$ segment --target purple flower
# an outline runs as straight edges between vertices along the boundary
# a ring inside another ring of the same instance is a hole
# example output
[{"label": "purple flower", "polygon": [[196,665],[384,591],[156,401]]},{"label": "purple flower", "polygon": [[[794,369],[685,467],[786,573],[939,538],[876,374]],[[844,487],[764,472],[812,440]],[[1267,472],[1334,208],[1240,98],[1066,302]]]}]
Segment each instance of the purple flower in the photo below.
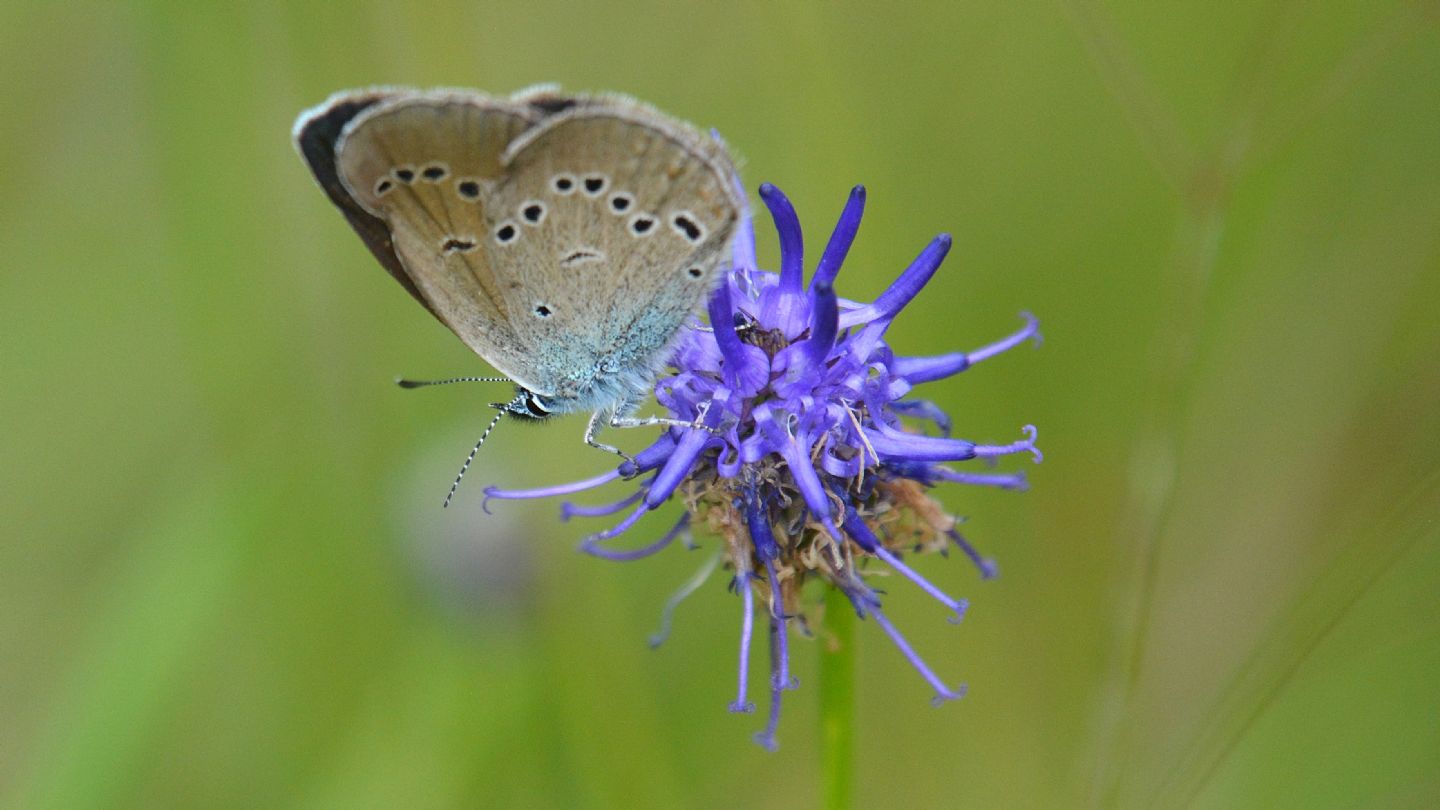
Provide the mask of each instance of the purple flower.
[{"label": "purple flower", "polygon": [[[837,298],[833,285],[860,224],[865,200],[864,187],[855,187],[808,284],[804,283],[802,230],[791,203],[769,183],[759,189],[780,237],[780,273],[757,270],[752,231],[747,219],[734,243],[734,268],[709,302],[710,328],[687,329],[672,359],[674,373],[657,381],[655,396],[671,417],[697,426],[667,429],[658,440],[613,471],[587,480],[535,490],[487,489],[487,498],[516,499],[570,495],[623,478],[639,482],[633,493],[604,506],[562,505],[562,517],[598,517],[630,511],[617,525],[584,538],[581,550],[609,560],[630,561],[659,552],[699,522],[722,538],[724,563],[732,571],[731,590],[743,598],[738,695],[730,709],[751,712],[746,675],[756,599],[766,608],[771,654],[769,720],[756,740],[773,750],[782,691],[797,686],[789,673],[788,633],[790,622],[808,622],[800,590],[814,577],[842,590],[861,618],[872,618],[935,691],[937,703],[962,696],[965,687],[951,688],[923,662],[885,615],[865,570],[873,558],[928,593],[959,622],[968,604],[942,592],[899,559],[903,550],[945,551],[952,542],[989,578],[996,568],[955,530],[955,520],[927,491],[942,481],[1024,490],[1024,474],[961,470],[948,464],[1025,453],[1040,461],[1034,426],[1025,426],[1023,439],[1007,444],[980,444],[950,437],[950,419],[935,404],[909,397],[913,385],[945,378],[1039,335],[1035,319],[1027,314],[1019,332],[977,351],[928,356],[897,356],[883,338],[891,322],[934,275],[952,244],[949,235],[937,236],[882,295],[866,305]],[[670,531],[650,544],[620,551],[609,543],[677,495],[686,507]],[[677,601],[697,589],[715,565],[711,562],[667,603],[661,638]],[[911,426],[929,423],[932,434]]]}]

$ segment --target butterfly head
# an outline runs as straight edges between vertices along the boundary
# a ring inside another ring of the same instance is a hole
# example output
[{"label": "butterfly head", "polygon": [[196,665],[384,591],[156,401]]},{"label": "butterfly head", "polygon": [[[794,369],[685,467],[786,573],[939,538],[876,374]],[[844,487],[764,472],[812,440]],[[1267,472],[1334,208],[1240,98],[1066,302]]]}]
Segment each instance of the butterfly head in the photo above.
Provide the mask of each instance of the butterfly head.
[{"label": "butterfly head", "polygon": [[522,387],[517,387],[517,394],[511,401],[490,404],[502,413],[528,421],[543,421],[555,415],[556,409],[542,396]]}]

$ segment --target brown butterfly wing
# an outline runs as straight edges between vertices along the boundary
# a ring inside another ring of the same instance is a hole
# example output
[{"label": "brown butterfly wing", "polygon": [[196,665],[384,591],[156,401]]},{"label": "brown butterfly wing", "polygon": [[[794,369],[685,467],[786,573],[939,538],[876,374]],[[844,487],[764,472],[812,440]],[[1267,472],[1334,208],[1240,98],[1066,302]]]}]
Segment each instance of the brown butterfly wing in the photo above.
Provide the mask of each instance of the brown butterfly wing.
[{"label": "brown butterfly wing", "polygon": [[500,156],[517,135],[540,120],[544,113],[523,104],[463,91],[403,91],[372,103],[348,119],[333,147],[334,173],[350,207],[384,224],[388,246],[403,275],[402,281],[446,326],[498,370],[526,386],[525,358],[507,324],[505,302],[481,247],[484,225],[482,191],[495,183],[501,173]]},{"label": "brown butterfly wing", "polygon": [[407,273],[394,250],[389,229],[384,220],[368,212],[357,203],[340,180],[335,159],[336,145],[346,125],[363,111],[404,91],[377,89],[341,93],[302,115],[297,122],[293,135],[296,147],[330,200],[339,209],[381,265],[414,297],[429,309],[429,305]]},{"label": "brown butterfly wing", "polygon": [[485,208],[492,230],[485,246],[517,339],[526,350],[538,385],[555,396],[577,400],[576,407],[603,407],[612,399],[639,396],[665,359],[664,352],[687,317],[703,305],[726,255],[741,206],[733,190],[734,170],[723,147],[712,138],[645,106],[623,98],[595,97],[556,113],[520,136],[504,155],[506,174],[487,196]]},{"label": "brown butterfly wing", "polygon": [[[480,356],[534,393],[570,401],[563,408],[602,407],[641,393],[685,317],[701,305],[716,276],[742,206],[733,189],[734,170],[723,147],[712,139],[641,104],[617,96],[570,97],[539,89],[504,100],[470,92],[381,90],[339,94],[297,123],[297,145],[324,189],[390,273]],[[558,189],[554,179],[572,175],[574,188]],[[589,186],[593,177],[604,177],[602,189]]]}]

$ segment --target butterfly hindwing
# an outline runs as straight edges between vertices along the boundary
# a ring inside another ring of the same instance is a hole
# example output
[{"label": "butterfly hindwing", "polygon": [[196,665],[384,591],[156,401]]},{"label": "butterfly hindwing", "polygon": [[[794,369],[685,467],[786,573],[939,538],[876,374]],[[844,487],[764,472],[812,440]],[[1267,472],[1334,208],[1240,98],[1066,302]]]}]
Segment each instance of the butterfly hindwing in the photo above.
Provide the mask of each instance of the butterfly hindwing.
[{"label": "butterfly hindwing", "polygon": [[741,208],[732,190],[733,170],[720,144],[635,102],[606,98],[562,111],[521,135],[505,155],[506,174],[486,200],[492,226],[491,257],[521,344],[530,348],[541,384],[561,397],[583,397],[598,377],[629,372],[648,378],[665,359],[663,352],[686,318],[702,305],[714,283]]}]

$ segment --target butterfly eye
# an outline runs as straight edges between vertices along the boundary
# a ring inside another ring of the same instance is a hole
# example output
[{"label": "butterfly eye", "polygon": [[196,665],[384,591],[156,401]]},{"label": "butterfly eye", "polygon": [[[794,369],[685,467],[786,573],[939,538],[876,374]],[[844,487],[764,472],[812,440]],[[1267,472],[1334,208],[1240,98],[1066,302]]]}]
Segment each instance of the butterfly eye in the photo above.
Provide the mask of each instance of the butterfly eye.
[{"label": "butterfly eye", "polygon": [[517,238],[518,234],[516,227],[513,223],[507,221],[501,224],[495,231],[495,240],[501,244],[508,244],[512,242]]},{"label": "butterfly eye", "polygon": [[637,236],[644,236],[651,232],[655,223],[655,219],[651,216],[644,214],[638,214],[630,220],[630,228],[633,234]]},{"label": "butterfly eye", "polygon": [[537,305],[534,310],[534,314],[538,317],[543,318],[547,318],[551,316],[552,310],[546,305],[542,303]]},{"label": "butterfly eye", "polygon": [[689,276],[694,279],[699,279],[704,275],[703,270],[697,266],[692,266],[686,271]]},{"label": "butterfly eye", "polygon": [[387,178],[382,178],[375,184],[374,192],[376,196],[382,196],[389,192],[393,188],[393,184],[391,180]]},{"label": "butterfly eye", "polygon": [[608,178],[602,175],[590,175],[585,177],[583,182],[584,186],[584,190],[587,196],[596,197],[602,193],[608,184]]},{"label": "butterfly eye", "polygon": [[539,201],[529,201],[520,208],[520,214],[524,221],[532,225],[537,225],[545,219],[546,209],[543,203]]},{"label": "butterfly eye", "polygon": [[426,180],[432,182],[437,182],[444,179],[448,174],[448,170],[443,164],[430,164],[421,170],[421,176]]},{"label": "butterfly eye", "polygon": [[568,195],[574,192],[576,184],[576,180],[573,175],[561,173],[553,177],[551,183],[552,187],[556,193],[563,195]]},{"label": "butterfly eye", "polygon": [[682,211],[673,216],[671,223],[674,230],[691,243],[698,244],[704,238],[704,230],[689,212]]},{"label": "butterfly eye", "polygon": [[463,179],[458,181],[456,185],[457,193],[464,199],[470,201],[474,201],[478,199],[480,195],[480,184],[475,179]]},{"label": "butterfly eye", "polygon": [[614,192],[609,199],[609,205],[612,211],[617,214],[623,213],[629,209],[633,203],[633,196],[626,192]]},{"label": "butterfly eye", "polygon": [[400,167],[393,170],[395,178],[404,183],[409,184],[415,179],[415,172],[410,167]]}]

